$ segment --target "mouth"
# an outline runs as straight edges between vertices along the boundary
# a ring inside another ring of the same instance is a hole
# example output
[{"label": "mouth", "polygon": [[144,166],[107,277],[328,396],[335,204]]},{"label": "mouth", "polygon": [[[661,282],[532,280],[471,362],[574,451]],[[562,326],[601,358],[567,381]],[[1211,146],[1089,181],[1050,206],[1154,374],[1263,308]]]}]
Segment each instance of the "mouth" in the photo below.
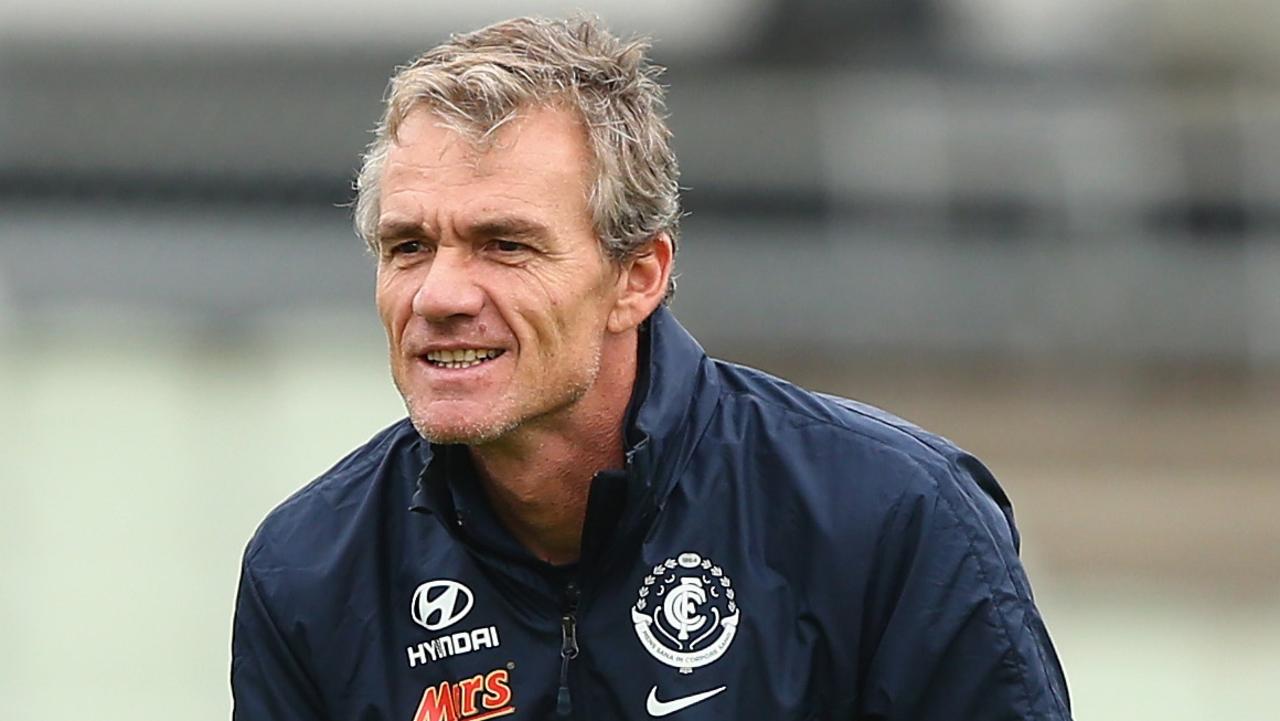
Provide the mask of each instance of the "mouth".
[{"label": "mouth", "polygon": [[467,348],[463,349],[441,350],[429,351],[423,357],[429,365],[436,368],[456,370],[470,368],[491,362],[505,353],[503,349],[475,348]]}]

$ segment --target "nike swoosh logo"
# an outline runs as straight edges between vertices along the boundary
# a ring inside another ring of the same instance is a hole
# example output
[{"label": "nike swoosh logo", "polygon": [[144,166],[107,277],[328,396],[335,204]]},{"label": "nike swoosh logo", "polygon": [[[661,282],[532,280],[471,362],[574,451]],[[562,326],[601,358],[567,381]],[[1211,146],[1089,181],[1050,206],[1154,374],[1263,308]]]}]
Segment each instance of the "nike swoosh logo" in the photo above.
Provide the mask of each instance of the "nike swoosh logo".
[{"label": "nike swoosh logo", "polygon": [[661,701],[656,697],[657,687],[656,684],[649,693],[646,704],[646,709],[651,716],[658,717],[665,716],[684,709],[708,699],[726,690],[726,686],[667,701]]}]

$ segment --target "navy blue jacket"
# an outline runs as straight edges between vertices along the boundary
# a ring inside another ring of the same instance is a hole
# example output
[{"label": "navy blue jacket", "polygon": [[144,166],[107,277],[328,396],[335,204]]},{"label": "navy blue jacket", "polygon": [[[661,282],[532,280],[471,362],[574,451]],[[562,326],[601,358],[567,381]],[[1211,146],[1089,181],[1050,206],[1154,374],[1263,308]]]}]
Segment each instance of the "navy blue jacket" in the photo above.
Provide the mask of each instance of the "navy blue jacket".
[{"label": "navy blue jacket", "polygon": [[597,472],[590,491],[580,561],[570,568],[539,562],[506,532],[486,504],[464,447],[429,446],[405,420],[387,429],[270,513],[246,549],[235,615],[231,682],[239,721],[482,721],[486,719],[758,719],[771,721],[852,720],[1068,719],[1069,703],[1063,675],[1018,558],[1018,538],[1007,497],[980,462],[943,440],[873,408],[806,391],[764,373],[709,358],[664,308],[648,320],[641,342],[641,370],[625,424],[626,467]]}]

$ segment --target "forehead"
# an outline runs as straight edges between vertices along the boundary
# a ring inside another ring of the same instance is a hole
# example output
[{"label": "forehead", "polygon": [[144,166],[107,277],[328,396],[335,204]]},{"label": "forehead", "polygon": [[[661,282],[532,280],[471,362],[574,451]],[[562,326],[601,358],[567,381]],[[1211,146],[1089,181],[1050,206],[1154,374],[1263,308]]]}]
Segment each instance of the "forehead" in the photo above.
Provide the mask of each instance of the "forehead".
[{"label": "forehead", "polygon": [[590,156],[582,123],[570,112],[555,108],[530,108],[496,129],[478,145],[469,137],[445,126],[440,117],[424,106],[410,112],[399,127],[395,141],[390,145],[381,183],[381,215],[407,216],[476,211],[489,204],[511,209],[539,210],[549,213],[586,212],[590,183]]}]

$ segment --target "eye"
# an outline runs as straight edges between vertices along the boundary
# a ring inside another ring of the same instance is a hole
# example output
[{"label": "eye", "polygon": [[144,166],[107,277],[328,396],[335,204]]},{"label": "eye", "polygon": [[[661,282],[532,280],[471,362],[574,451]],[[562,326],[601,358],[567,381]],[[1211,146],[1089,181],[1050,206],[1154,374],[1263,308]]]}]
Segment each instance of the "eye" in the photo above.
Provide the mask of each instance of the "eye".
[{"label": "eye", "polygon": [[496,239],[490,242],[490,246],[495,250],[504,254],[516,253],[527,249],[528,246],[518,242],[504,239]]},{"label": "eye", "polygon": [[427,249],[425,245],[422,241],[414,240],[410,240],[391,245],[388,251],[389,255],[396,256],[408,255],[422,252]]}]

